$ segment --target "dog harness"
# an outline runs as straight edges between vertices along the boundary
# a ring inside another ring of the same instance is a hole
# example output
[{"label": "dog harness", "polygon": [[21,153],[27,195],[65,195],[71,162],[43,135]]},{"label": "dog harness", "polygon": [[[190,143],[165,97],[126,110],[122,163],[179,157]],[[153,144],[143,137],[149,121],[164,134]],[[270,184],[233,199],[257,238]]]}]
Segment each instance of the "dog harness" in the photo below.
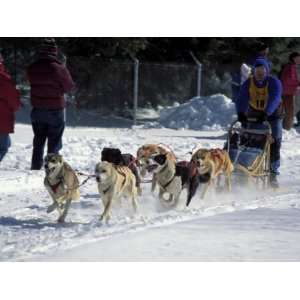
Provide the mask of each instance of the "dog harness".
[{"label": "dog harness", "polygon": [[[182,161],[181,161],[177,163],[176,166],[187,167],[189,171],[189,175],[191,179],[192,178],[198,175],[198,171],[196,167],[194,162]],[[165,189],[170,185],[176,176],[179,176],[180,178],[180,174],[176,173],[178,172],[176,170],[175,174],[170,181],[166,183],[163,187]],[[183,181],[182,184],[184,184]]]},{"label": "dog harness", "polygon": [[176,176],[176,173],[171,179],[168,183],[167,181],[167,184],[164,185],[163,188],[165,191],[166,189],[172,182]]},{"label": "dog harness", "polygon": [[[124,186],[126,181],[126,177],[125,173],[124,173],[119,169],[123,167],[118,166],[115,166],[116,171],[122,176],[123,176],[124,179],[122,183],[122,187]],[[109,191],[112,186],[111,184],[107,189],[103,191],[103,194],[105,194]]]},{"label": "dog harness", "polygon": [[103,194],[106,194],[109,190],[111,187],[110,185],[106,190],[103,191]]},{"label": "dog harness", "polygon": [[53,192],[56,193],[60,184],[63,183],[63,182],[62,178],[59,178],[59,181],[57,183],[53,184],[52,185],[49,181],[49,179],[47,179],[49,185]]}]

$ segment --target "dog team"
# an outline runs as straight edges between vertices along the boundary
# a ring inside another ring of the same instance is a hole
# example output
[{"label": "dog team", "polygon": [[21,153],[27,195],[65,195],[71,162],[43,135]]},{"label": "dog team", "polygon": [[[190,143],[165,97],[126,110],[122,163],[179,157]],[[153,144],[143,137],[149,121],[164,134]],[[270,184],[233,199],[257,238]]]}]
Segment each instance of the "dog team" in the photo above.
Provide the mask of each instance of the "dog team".
[{"label": "dog team", "polygon": [[[231,191],[231,176],[234,169],[228,154],[225,150],[217,149],[206,149],[200,148],[196,149],[192,152],[191,161],[177,161],[174,152],[163,144],[145,144],[137,150],[136,158],[130,154],[122,154],[120,150],[115,148],[104,148],[101,153],[101,161],[96,164],[95,172],[92,176],[96,178],[97,187],[103,204],[104,209],[99,220],[108,223],[111,216],[111,209],[114,202],[118,199],[125,197],[129,198],[132,202],[134,212],[136,213],[138,208],[137,197],[142,194],[141,181],[148,174],[152,174],[152,192],[154,192],[157,185],[159,189],[159,199],[161,203],[170,207],[175,207],[178,203],[179,198],[182,190],[187,189],[186,207],[190,204],[191,200],[196,193],[200,183],[204,184],[203,190],[201,194],[201,199],[204,198],[209,187],[215,183],[220,184],[220,175],[224,175],[228,191]],[[47,214],[57,210],[59,215],[58,220],[61,223],[65,221],[71,202],[79,199],[80,195],[79,188],[80,186],[76,171],[66,162],[60,154],[48,154],[45,159],[45,174],[44,184],[51,197],[54,202],[47,208]]]}]

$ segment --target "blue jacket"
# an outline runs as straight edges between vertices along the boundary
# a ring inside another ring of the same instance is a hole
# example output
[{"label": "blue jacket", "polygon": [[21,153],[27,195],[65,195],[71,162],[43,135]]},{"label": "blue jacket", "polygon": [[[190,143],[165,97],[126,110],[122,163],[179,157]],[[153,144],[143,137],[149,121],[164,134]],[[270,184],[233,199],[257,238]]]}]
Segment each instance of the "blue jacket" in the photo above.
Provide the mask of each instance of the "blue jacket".
[{"label": "blue jacket", "polygon": [[[265,87],[268,83],[268,100],[267,105],[265,109],[265,113],[269,116],[273,114],[279,106],[281,102],[282,88],[281,81],[276,78],[272,76],[267,75],[265,79],[261,82],[257,82],[254,78],[254,84],[258,87]],[[238,113],[246,113],[249,109],[249,105],[250,97],[249,92],[250,82],[250,78],[242,84],[240,91],[236,104]],[[254,66],[264,64],[267,70],[269,72],[268,63],[266,60],[261,59],[257,59]]]},{"label": "blue jacket", "polygon": [[[268,116],[272,115],[279,106],[281,102],[282,88],[281,82],[276,78],[272,76],[267,76],[267,77],[262,84],[257,83],[254,79],[255,84],[259,87],[264,87],[268,82],[268,91],[269,93],[268,98],[268,102],[266,107],[265,112]],[[250,97],[249,95],[250,79],[249,79],[244,82],[244,83],[241,88],[240,91],[237,101],[237,109],[238,113],[245,113],[248,111],[249,107],[249,103]]]}]

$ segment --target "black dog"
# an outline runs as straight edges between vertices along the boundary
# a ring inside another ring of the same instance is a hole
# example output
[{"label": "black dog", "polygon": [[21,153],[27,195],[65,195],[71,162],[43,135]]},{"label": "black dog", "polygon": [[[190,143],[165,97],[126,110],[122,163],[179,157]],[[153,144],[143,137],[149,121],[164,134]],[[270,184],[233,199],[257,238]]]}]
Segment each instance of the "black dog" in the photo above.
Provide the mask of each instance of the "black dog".
[{"label": "black dog", "polygon": [[139,190],[140,188],[140,183],[141,181],[139,175],[135,157],[132,155],[128,153],[124,154],[121,153],[120,149],[116,148],[108,148],[104,147],[101,153],[101,161],[106,161],[115,164],[115,165],[124,166],[128,167],[132,171],[136,178],[136,185]]},{"label": "black dog", "polygon": [[[173,176],[177,176],[181,177],[182,186],[182,190],[183,188],[187,188],[188,189],[188,193],[187,197],[186,206],[190,206],[189,205],[191,201],[194,196],[195,195],[200,183],[204,183],[208,182],[210,178],[210,174],[209,173],[200,175],[194,162],[190,161],[191,162],[185,161],[181,161],[176,163],[176,168],[175,175]],[[161,154],[153,157],[153,160],[159,164],[160,165],[164,165],[166,161],[166,156],[165,154]]]}]

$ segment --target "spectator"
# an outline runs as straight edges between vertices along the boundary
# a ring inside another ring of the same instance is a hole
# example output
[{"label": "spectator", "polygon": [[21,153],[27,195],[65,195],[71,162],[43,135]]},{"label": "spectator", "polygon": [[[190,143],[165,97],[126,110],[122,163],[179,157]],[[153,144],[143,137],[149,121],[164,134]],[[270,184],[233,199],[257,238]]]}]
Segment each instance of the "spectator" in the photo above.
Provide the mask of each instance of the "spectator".
[{"label": "spectator", "polygon": [[283,129],[290,130],[293,126],[294,118],[295,114],[296,98],[297,91],[300,84],[300,80],[297,74],[297,67],[300,63],[300,53],[296,52],[292,52],[289,57],[289,63],[283,66],[280,76],[283,88],[283,107],[285,114],[283,122]]},{"label": "spectator", "polygon": [[16,88],[10,76],[6,70],[3,64],[3,59],[0,53],[0,162],[2,161],[10,146],[11,146],[11,142],[9,134],[14,132],[15,113],[20,107],[20,97],[19,92]]},{"label": "spectator", "polygon": [[248,79],[251,73],[251,69],[247,64],[243,63],[239,68],[238,71],[232,72],[231,73],[231,80],[232,96],[232,100],[235,104],[236,103],[240,90],[241,85]]},{"label": "spectator", "polygon": [[32,126],[34,134],[33,145],[33,150],[31,166],[31,170],[40,170],[43,165],[44,148],[47,139],[47,153],[58,153],[62,147],[62,138],[65,126],[65,104],[64,93],[71,91],[74,87],[74,83],[68,70],[65,65],[60,62],[57,57],[58,53],[57,46],[53,38],[45,38],[42,43],[39,50],[38,59],[28,67],[27,73],[31,88],[31,103],[32,107],[31,118]]}]

